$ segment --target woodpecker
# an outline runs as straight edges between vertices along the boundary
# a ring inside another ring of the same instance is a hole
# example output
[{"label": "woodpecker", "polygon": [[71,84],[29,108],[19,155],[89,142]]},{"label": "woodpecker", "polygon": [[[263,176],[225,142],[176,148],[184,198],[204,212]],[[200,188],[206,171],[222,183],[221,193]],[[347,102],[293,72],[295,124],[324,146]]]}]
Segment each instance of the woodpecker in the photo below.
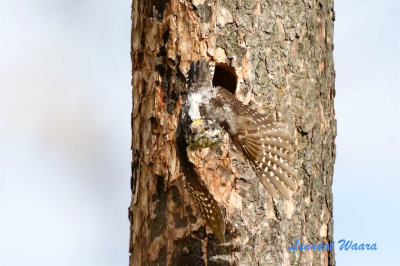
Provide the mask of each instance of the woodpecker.
[{"label": "woodpecker", "polygon": [[297,186],[295,179],[297,174],[294,168],[295,161],[293,155],[293,148],[290,141],[290,131],[287,124],[268,118],[237,100],[232,93],[222,87],[213,87],[212,80],[212,69],[207,61],[200,61],[191,64],[188,80],[188,92],[184,99],[179,118],[176,139],[177,149],[181,167],[186,179],[186,185],[187,189],[220,242],[225,242],[225,221],[221,208],[198,173],[195,166],[188,158],[187,151],[208,147],[215,147],[222,143],[222,137],[223,131],[228,132],[234,145],[240,150],[252,166],[264,187],[273,198],[278,198],[280,194],[285,200],[290,198],[289,190],[296,190]]}]

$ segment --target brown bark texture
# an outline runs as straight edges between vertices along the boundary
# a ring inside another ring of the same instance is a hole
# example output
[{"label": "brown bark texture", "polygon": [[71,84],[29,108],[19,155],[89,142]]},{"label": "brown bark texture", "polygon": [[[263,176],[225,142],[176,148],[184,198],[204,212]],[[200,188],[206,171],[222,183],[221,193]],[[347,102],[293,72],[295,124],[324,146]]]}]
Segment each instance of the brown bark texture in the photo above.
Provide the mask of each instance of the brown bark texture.
[{"label": "brown bark texture", "polygon": [[[334,19],[333,0],[191,0],[132,0],[132,37],[131,41],[133,102],[132,119],[132,201],[129,209],[130,229],[130,265],[335,265],[334,251],[288,251],[298,237],[302,243],[329,243],[333,241],[332,196],[332,181],[335,152],[336,121],[334,115],[333,23]],[[291,200],[273,200],[260,183],[251,167],[226,136],[224,144],[217,150],[204,149],[190,154],[191,161],[198,167],[201,176],[218,202],[223,207],[226,217],[226,243],[220,245],[185,188],[185,179],[180,170],[175,143],[175,135],[182,98],[186,91],[186,78],[191,62],[202,59],[215,62],[219,66],[231,69],[237,80],[235,98],[278,120],[286,120],[291,124],[296,150],[295,154],[299,188],[294,192]]]}]

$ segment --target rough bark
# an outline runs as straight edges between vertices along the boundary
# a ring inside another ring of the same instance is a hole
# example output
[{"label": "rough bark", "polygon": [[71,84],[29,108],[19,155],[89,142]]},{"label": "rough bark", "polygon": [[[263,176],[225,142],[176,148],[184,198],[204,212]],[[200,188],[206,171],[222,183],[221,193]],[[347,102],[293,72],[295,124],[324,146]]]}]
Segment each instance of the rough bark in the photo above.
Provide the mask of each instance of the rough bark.
[{"label": "rough bark", "polygon": [[[334,94],[333,39],[333,0],[268,0],[195,0],[189,1],[133,0],[131,49],[133,72],[132,76],[133,96],[132,125],[132,201],[129,209],[130,229],[130,265],[335,265],[333,251],[319,251],[293,252],[288,249],[298,237],[304,243],[329,243],[333,241],[332,196],[331,190],[335,149],[336,124],[333,103]],[[295,141],[299,188],[291,201],[274,200],[269,196],[244,158],[229,142],[229,137],[219,151],[202,150],[191,155],[192,160],[201,170],[201,175],[218,201],[226,210],[228,244],[220,246],[184,187],[185,180],[179,168],[175,144],[175,133],[182,97],[185,92],[185,78],[191,62],[199,59],[214,61],[233,70],[237,81],[235,96],[246,104],[251,104],[260,111],[291,123]]]}]

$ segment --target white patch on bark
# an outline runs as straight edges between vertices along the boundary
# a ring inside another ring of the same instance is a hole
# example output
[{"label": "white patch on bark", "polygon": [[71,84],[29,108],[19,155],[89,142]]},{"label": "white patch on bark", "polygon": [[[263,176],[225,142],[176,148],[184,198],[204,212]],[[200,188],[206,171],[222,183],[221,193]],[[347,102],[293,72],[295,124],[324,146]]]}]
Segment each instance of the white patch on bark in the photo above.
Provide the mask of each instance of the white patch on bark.
[{"label": "white patch on bark", "polygon": [[218,47],[215,52],[215,57],[214,55],[216,62],[228,62],[228,60],[224,49],[220,47]]},{"label": "white patch on bark", "polygon": [[322,225],[320,229],[320,236],[323,237],[327,237],[327,224],[322,224]]},{"label": "white patch on bark", "polygon": [[287,200],[289,201],[285,201],[285,209],[287,216],[288,219],[291,219],[294,212],[294,205],[292,200]]},{"label": "white patch on bark", "polygon": [[221,7],[223,8],[219,8],[218,7],[216,16],[217,20],[217,23],[220,28],[224,27],[224,25],[228,23],[232,23],[233,21],[233,17],[229,10],[225,8]]},{"label": "white patch on bark", "polygon": [[203,5],[205,1],[206,0],[192,0],[193,5],[197,7],[200,5]]}]

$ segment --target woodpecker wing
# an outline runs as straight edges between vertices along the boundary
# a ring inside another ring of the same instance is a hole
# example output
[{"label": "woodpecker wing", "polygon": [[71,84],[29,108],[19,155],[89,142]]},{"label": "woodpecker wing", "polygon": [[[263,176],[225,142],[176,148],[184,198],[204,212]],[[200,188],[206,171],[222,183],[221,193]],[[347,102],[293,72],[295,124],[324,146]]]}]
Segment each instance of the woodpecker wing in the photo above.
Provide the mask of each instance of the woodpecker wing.
[{"label": "woodpecker wing", "polygon": [[234,141],[239,144],[256,172],[259,179],[270,194],[277,199],[277,191],[286,199],[290,199],[288,188],[296,191],[297,185],[294,180],[297,174],[294,168],[293,148],[290,142],[290,134],[289,127],[285,123],[274,121],[263,116],[250,108],[246,107],[246,116],[241,117],[243,121],[239,124],[245,125],[238,128],[238,132],[234,137]]},{"label": "woodpecker wing", "polygon": [[[180,162],[180,166],[186,179],[186,187],[189,193],[192,197],[211,227],[216,237],[221,243],[225,243],[225,222],[222,210],[218,203],[210,192],[207,186],[199,175],[194,164],[190,162],[187,152],[188,146],[186,140],[186,136],[190,130],[190,126],[192,122],[188,114],[188,109],[189,107],[186,103],[182,108],[179,117],[178,128],[177,126],[176,142],[178,155]],[[185,103],[187,102],[185,98]]]},{"label": "woodpecker wing", "polygon": [[186,187],[196,204],[200,209],[203,215],[207,220],[217,238],[221,243],[225,243],[225,223],[224,216],[222,212],[221,208],[218,203],[210,192],[206,184],[203,182],[195,171],[193,171],[194,165],[190,171],[186,171],[187,175],[185,173],[186,181],[187,179]]},{"label": "woodpecker wing", "polygon": [[278,191],[285,199],[289,199],[289,192],[288,188],[295,190],[298,186],[294,180],[297,174],[294,169],[293,149],[290,140],[291,134],[288,126],[286,123],[275,121],[261,114],[237,100],[232,93],[221,87],[218,87],[218,99],[214,105],[213,110],[218,109],[218,106],[222,106],[222,110],[231,110],[230,114],[219,113],[223,121],[224,127],[230,134],[235,145],[241,148],[244,154],[249,160],[260,180],[271,195],[276,198],[278,197]]}]

